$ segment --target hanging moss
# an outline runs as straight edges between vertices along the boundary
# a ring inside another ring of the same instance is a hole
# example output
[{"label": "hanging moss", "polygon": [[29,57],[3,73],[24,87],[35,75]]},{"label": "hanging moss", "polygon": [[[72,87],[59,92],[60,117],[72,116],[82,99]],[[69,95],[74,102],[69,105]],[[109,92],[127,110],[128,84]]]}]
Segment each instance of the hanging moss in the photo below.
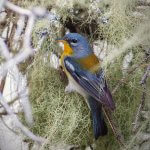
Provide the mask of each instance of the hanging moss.
[{"label": "hanging moss", "polygon": [[43,62],[43,55],[41,54],[35,58],[35,63],[30,74],[29,86],[30,88],[30,99],[32,103],[33,110],[33,114],[35,121],[35,125],[32,129],[34,133],[38,133],[39,135],[44,136],[48,138],[50,143],[54,143],[53,144],[61,142],[69,144],[85,145],[89,142],[92,141],[92,137],[90,115],[87,105],[83,98],[76,94],[64,94],[64,84],[60,80],[58,71],[51,69],[48,64]]},{"label": "hanging moss", "polygon": [[[58,52],[58,48],[54,40],[57,36],[64,35],[66,26],[74,32],[78,32],[87,36],[92,41],[102,39],[108,42],[108,44],[114,44],[116,47],[121,45],[123,40],[132,37],[135,28],[139,26],[139,21],[131,15],[133,9],[135,9],[135,1],[123,0],[124,1],[116,0],[111,1],[109,0],[97,4],[98,8],[102,9],[102,14],[98,14],[90,6],[90,1],[86,1],[86,5],[83,5],[85,1],[67,1],[68,3],[60,1],[41,1],[33,0],[31,4],[29,1],[24,2],[24,5],[29,6],[29,4],[40,5],[53,9],[60,15],[63,31],[59,28],[54,27],[49,24],[48,20],[41,20],[36,24],[33,36],[33,45],[36,47],[39,40],[35,32],[41,30],[46,27],[51,33],[50,36],[44,42],[41,49],[34,59],[32,66],[28,72],[30,93],[30,98],[32,105],[35,124],[32,129],[33,132],[45,137],[49,140],[45,145],[44,149],[50,149],[50,146],[60,143],[80,145],[80,146],[87,145],[93,142],[93,132],[91,122],[90,113],[86,103],[82,97],[74,93],[68,94],[64,93],[65,85],[60,79],[59,72],[51,68],[49,64],[49,56],[52,51]],[[144,70],[144,64],[140,65],[140,64],[144,58],[143,47],[138,45],[136,44],[125,52],[132,51],[134,56],[129,69],[133,68],[139,64],[139,66],[131,73],[124,76],[122,73],[122,62],[124,57],[124,53],[116,59],[111,62],[109,66],[106,66],[106,75],[109,86],[112,92],[113,90],[121,79],[125,78],[117,90],[113,95],[116,103],[116,110],[114,114],[117,119],[118,124],[125,139],[126,144],[128,145],[132,134],[132,124],[135,118],[135,114],[140,101],[142,89],[139,83]],[[115,150],[120,148],[109,126],[109,131],[108,135],[96,141],[96,149],[107,150]],[[108,24],[103,24],[98,21],[98,18],[110,11],[110,15]],[[74,14],[77,8],[78,13]],[[64,4],[60,6],[60,2]]]}]

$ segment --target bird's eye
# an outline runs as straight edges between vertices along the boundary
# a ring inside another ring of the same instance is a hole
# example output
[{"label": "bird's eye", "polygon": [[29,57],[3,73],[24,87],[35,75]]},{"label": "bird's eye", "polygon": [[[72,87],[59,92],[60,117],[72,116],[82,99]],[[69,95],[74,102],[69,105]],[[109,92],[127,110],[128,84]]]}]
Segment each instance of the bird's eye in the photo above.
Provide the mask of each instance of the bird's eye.
[{"label": "bird's eye", "polygon": [[72,39],[71,42],[72,43],[77,43],[77,40],[76,39]]},{"label": "bird's eye", "polygon": [[76,46],[77,44],[77,39],[72,39],[70,42],[70,43],[72,46]]}]

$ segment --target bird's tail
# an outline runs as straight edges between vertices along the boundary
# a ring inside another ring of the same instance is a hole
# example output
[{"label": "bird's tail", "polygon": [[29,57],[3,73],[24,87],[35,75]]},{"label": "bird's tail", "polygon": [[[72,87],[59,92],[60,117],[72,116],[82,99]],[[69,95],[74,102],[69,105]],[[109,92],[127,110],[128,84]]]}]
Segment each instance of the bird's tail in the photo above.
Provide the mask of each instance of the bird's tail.
[{"label": "bird's tail", "polygon": [[88,104],[90,108],[92,116],[93,124],[94,136],[96,140],[100,137],[98,136],[103,136],[107,134],[107,127],[103,117],[102,111],[102,107],[100,103],[96,100],[93,98],[89,96],[87,100],[88,100]]}]

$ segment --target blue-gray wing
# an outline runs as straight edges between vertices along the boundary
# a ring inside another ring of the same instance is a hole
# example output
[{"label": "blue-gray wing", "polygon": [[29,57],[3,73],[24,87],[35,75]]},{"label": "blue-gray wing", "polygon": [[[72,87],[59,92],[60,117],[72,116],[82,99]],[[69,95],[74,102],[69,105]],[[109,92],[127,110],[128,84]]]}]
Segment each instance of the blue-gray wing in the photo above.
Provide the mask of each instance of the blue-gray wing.
[{"label": "blue-gray wing", "polygon": [[71,57],[66,57],[64,60],[64,64],[66,69],[71,75],[78,84],[91,96],[104,105],[108,107],[112,110],[116,109],[115,108],[115,104],[112,98],[112,96],[107,86],[104,75],[103,71],[101,70],[96,74],[92,74],[91,72],[87,71],[80,67],[76,61]]}]

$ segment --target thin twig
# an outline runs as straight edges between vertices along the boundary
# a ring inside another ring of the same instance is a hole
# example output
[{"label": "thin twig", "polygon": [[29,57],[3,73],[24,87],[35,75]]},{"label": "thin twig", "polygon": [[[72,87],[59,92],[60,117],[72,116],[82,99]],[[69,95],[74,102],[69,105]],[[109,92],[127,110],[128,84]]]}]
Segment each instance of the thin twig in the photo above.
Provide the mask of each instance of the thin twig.
[{"label": "thin twig", "polygon": [[[20,89],[18,90],[18,94],[21,100],[20,101],[23,108],[24,114],[25,114],[26,122],[29,123],[27,124],[31,126],[33,123],[33,119],[32,112],[30,104],[28,97],[28,93],[26,85],[25,84],[23,88],[22,84],[23,80],[22,78],[20,81],[20,77],[24,78],[23,77],[23,76],[19,71],[16,65],[14,66],[16,73],[16,77],[15,75],[16,81],[19,83],[17,84]],[[7,46],[3,40],[1,38],[0,40],[1,44],[1,48],[0,51],[7,61],[9,61],[10,58],[11,60],[11,54],[10,56],[9,50]],[[25,81],[24,83],[26,83]]]},{"label": "thin twig", "polygon": [[[22,62],[29,57],[34,54],[34,51],[31,45],[31,41],[32,33],[34,25],[35,22],[38,17],[42,17],[47,14],[46,13],[45,9],[38,8],[34,8],[31,10],[25,9],[15,5],[12,3],[6,0],[1,0],[0,5],[0,10],[5,7],[8,9],[9,9],[22,16],[27,16],[28,18],[27,25],[25,29],[25,32],[23,40],[23,45],[22,49],[19,50],[19,53],[14,56],[11,54],[5,42],[1,37],[0,40],[0,51],[2,55],[6,60],[7,61],[0,65],[0,75],[3,80],[7,72],[13,68],[15,68],[17,76],[15,81],[19,81],[18,77],[19,73],[19,71],[17,65]],[[41,144],[43,143],[45,139],[41,137],[39,137],[35,135],[27,128],[20,122],[17,116],[12,110],[2,95],[1,91],[0,94],[0,102],[4,109],[5,109],[6,113],[12,116],[12,120],[13,120],[16,127],[20,128],[23,133],[30,138],[35,141]],[[25,102],[26,100],[26,105],[29,104],[29,106],[30,110],[28,108],[28,111],[24,111],[24,112],[28,112],[32,118],[32,114],[33,113],[29,113],[29,112],[31,109],[30,103],[27,103],[28,100],[29,99],[24,96],[29,92],[23,93],[21,93],[26,91],[22,91],[23,89],[20,92],[20,96],[21,98],[24,97],[23,101]],[[19,30],[18,34],[20,37],[21,30],[23,29],[23,25],[22,25]]]},{"label": "thin twig", "polygon": [[[0,116],[5,115],[7,115],[7,113],[5,109],[4,110],[3,106],[0,105],[1,113],[0,111]],[[15,101],[16,102],[17,101],[19,97],[14,98],[12,101],[11,101],[6,104],[10,105],[13,105]]]},{"label": "thin twig", "polygon": [[0,3],[0,12],[3,7],[6,1],[5,0],[1,0]]},{"label": "thin twig", "polygon": [[46,140],[43,138],[35,135],[21,123],[18,118],[17,115],[14,114],[14,113],[6,102],[6,101],[0,93],[0,102],[5,109],[9,115],[11,115],[16,126],[21,129],[22,132],[27,136],[33,140],[39,143],[40,144],[41,144]]},{"label": "thin twig", "polygon": [[143,76],[142,77],[141,82],[140,80],[140,84],[143,84],[141,85],[145,84],[150,72],[150,65],[149,65],[146,70]]},{"label": "thin twig", "polygon": [[7,73],[6,75],[0,82],[0,92],[3,93],[4,88],[6,79]]},{"label": "thin twig", "polygon": [[4,115],[7,115],[7,112],[5,110],[2,112],[0,112],[0,117]]},{"label": "thin twig", "polygon": [[[139,126],[138,127],[138,123],[141,111],[143,108],[145,100],[146,95],[145,91],[144,93],[143,91],[141,101],[136,114],[135,120],[133,124],[133,126],[134,124],[133,129],[134,134],[137,130]],[[146,89],[145,86],[144,89]]]},{"label": "thin twig", "polygon": [[[47,13],[44,9],[37,7],[34,8],[30,10],[22,8],[16,5],[15,5],[7,0],[0,0],[0,11],[3,11],[5,8],[14,12],[20,15],[20,19],[22,23],[22,24],[17,26],[16,32],[16,38],[14,33],[12,36],[13,36],[11,40],[12,40],[13,43],[14,41],[13,46],[18,43],[23,30],[24,34],[22,42],[23,44],[22,48],[18,50],[20,52],[19,53],[13,56],[14,55],[10,53],[8,46],[4,40],[4,39],[0,37],[0,50],[1,54],[5,59],[6,61],[2,64],[0,64],[0,75],[3,80],[6,75],[6,73],[12,69],[12,68],[15,69],[15,73],[16,73],[15,77],[15,81],[17,81],[18,85],[20,85],[19,74],[20,73],[17,65],[22,62],[24,61],[31,56],[34,55],[34,50],[38,50],[41,46],[45,38],[47,33],[45,33],[42,37],[38,46],[36,49],[33,49],[31,45],[31,40],[33,28],[36,20],[43,17],[49,18],[49,20],[53,21],[57,21],[58,18],[53,14],[49,13]],[[45,140],[44,138],[36,136],[27,128],[20,122],[17,116],[10,107],[2,95],[2,92],[0,92],[0,102],[2,106],[6,112],[2,115],[7,114],[12,116],[12,119],[16,127],[20,128],[23,133],[30,138],[40,144],[42,144]],[[22,99],[22,103],[24,110],[25,116],[29,117],[31,118],[27,120],[33,120],[32,116],[31,107],[28,97],[28,89],[26,89],[27,84],[25,85],[24,83],[24,86],[20,86],[23,88],[18,88],[18,94]],[[24,23],[26,17],[27,21],[26,26]],[[12,47],[9,48],[12,49]]]},{"label": "thin twig", "polygon": [[113,132],[113,133],[117,140],[119,144],[122,148],[125,148],[126,146],[124,140],[124,138],[115,120],[115,118],[116,117],[112,116],[112,113],[108,108],[104,107],[103,108],[103,112],[104,112],[107,119]]},{"label": "thin twig", "polygon": [[25,32],[24,38],[23,41],[24,41],[23,50],[20,50],[20,53],[21,51],[23,52],[19,54],[15,56],[8,61],[2,65],[1,66],[0,74],[3,78],[6,74],[7,70],[13,67],[13,66],[18,64],[29,57],[29,56],[33,55],[33,51],[34,52],[31,46],[31,36],[34,24],[35,21],[37,17],[44,17],[42,16],[46,15],[46,11],[44,9],[36,8],[35,8],[32,10],[31,11],[20,7],[15,5],[8,1],[6,1],[5,4],[6,7],[22,15],[27,15],[29,18]]},{"label": "thin twig", "polygon": [[[17,135],[18,133],[9,127],[6,122],[5,122],[3,117],[1,117],[1,119],[3,123],[8,129],[9,130],[15,134]],[[6,113],[7,113],[7,112],[6,111]]]},{"label": "thin twig", "polygon": [[[118,83],[114,89],[113,89],[112,93],[113,95],[124,82],[125,84],[125,80],[126,82],[130,79],[128,78],[130,74],[131,74],[142,65],[144,64],[142,63],[144,63],[150,58],[149,54],[144,60],[143,59],[141,63],[136,65],[127,71],[127,76],[124,77],[118,81]],[[148,71],[147,70],[146,77],[148,75]],[[150,67],[149,66],[149,68],[150,68]],[[142,83],[142,80],[141,81]]]},{"label": "thin twig", "polygon": [[137,130],[138,128],[138,123],[141,112],[144,106],[146,95],[146,83],[150,69],[150,65],[144,70],[146,70],[141,79],[140,84],[142,85],[143,89],[141,100],[136,114],[135,120],[133,124],[133,126],[134,124],[133,129],[134,134]]}]

